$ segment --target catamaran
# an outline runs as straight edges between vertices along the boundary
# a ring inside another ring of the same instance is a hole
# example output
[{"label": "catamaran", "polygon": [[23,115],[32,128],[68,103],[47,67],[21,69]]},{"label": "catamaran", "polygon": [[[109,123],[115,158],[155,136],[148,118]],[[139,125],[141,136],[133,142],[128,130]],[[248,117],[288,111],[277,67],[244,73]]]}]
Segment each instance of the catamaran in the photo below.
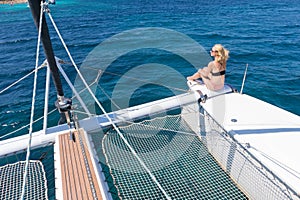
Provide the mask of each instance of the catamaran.
[{"label": "catamaran", "polygon": [[[107,113],[92,91],[91,86],[81,74],[60,34],[48,8],[48,4],[37,0],[29,0],[31,11],[38,30],[38,40],[34,87],[35,91],[37,72],[43,66],[47,68],[44,116],[44,128],[36,132],[32,132],[35,96],[33,92],[31,121],[28,134],[3,140],[8,134],[1,136],[0,147],[0,199],[146,199],[295,199],[300,199],[300,161],[297,156],[300,149],[300,117],[294,114],[243,93],[227,84],[220,91],[209,91],[201,81],[187,81],[188,92],[170,97],[114,111]],[[45,18],[45,13],[49,17],[62,42],[80,78],[83,89],[78,91],[62,68],[63,61],[54,55]],[[57,92],[56,107],[62,117],[58,126],[47,127],[49,83],[51,73]],[[91,101],[104,113],[100,115],[92,114],[83,99],[82,91],[87,92]],[[74,99],[64,97],[60,75],[64,77],[74,94]],[[47,60],[39,67],[39,42],[42,41]],[[77,101],[87,117],[79,118],[72,100]],[[25,160],[14,159],[20,157]]]}]

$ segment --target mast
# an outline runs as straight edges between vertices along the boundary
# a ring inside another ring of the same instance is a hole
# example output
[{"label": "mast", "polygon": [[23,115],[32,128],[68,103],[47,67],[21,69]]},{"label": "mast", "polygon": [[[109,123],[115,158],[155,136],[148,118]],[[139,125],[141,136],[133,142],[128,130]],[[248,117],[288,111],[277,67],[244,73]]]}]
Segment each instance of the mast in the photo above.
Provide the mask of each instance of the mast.
[{"label": "mast", "polygon": [[[59,74],[58,68],[56,64],[56,60],[55,59],[51,41],[50,38],[47,24],[44,15],[42,21],[41,39],[48,64],[49,67],[52,74],[52,78],[54,82],[56,89],[58,97],[62,97],[65,95],[64,94],[61,81]],[[41,1],[39,0],[28,0],[28,1],[35,24],[37,28],[38,30],[39,28],[39,21],[40,17]]]},{"label": "mast", "polygon": [[[56,89],[58,99],[55,103],[55,104],[58,109],[60,113],[61,117],[59,124],[62,124],[67,122],[70,127],[70,121],[69,112],[71,109],[72,101],[68,98],[64,98],[64,94],[61,81],[60,76],[53,50],[52,45],[49,34],[48,27],[46,21],[45,16],[43,16],[42,20],[41,39],[43,46],[44,51],[52,76]],[[39,30],[39,26],[40,14],[44,14],[45,13],[40,13],[41,10],[41,0],[28,0],[29,5],[30,7],[34,22],[38,30]],[[53,4],[55,1],[51,0],[53,1],[48,2]],[[43,3],[45,1],[43,0],[42,0]]]}]

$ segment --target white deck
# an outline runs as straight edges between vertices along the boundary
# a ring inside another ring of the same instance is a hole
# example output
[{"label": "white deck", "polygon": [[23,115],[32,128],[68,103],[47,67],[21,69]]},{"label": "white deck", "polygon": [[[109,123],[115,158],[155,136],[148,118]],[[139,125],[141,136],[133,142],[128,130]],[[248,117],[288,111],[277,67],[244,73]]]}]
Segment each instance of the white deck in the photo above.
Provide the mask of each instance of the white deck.
[{"label": "white deck", "polygon": [[[217,96],[207,100],[206,103],[202,103],[203,106],[217,121],[221,125],[229,132],[231,132],[236,140],[245,145],[249,144],[248,150],[266,166],[277,176],[285,182],[299,194],[300,194],[300,161],[299,157],[300,147],[300,117],[263,101],[244,94],[233,93]],[[202,87],[204,94],[206,89],[203,85]],[[198,85],[196,89],[200,89]]]}]

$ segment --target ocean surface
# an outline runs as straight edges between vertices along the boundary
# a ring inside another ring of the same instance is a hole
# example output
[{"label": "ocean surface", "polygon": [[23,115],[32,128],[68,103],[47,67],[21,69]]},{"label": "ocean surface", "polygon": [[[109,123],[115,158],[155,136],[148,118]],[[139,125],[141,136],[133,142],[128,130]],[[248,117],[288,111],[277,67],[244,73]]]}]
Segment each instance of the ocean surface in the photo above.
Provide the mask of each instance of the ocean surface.
[{"label": "ocean surface", "polygon": [[[91,51],[102,42],[118,34],[136,29],[161,28],[180,33],[194,40],[208,52],[214,44],[219,43],[224,45],[230,52],[227,68],[226,82],[240,90],[246,65],[248,63],[248,71],[243,92],[299,115],[300,114],[300,7],[297,1],[286,1],[270,0],[259,2],[252,0],[241,1],[231,0],[221,2],[215,1],[198,1],[188,0],[162,1],[158,0],[150,1],[131,0],[97,1],[66,0],[62,2],[58,0],[55,6],[50,6],[51,13],[76,63],[79,68]],[[35,65],[37,36],[37,30],[34,25],[30,11],[26,4],[13,5],[0,5],[0,90],[34,70]],[[15,86],[1,93],[0,98],[0,136],[28,124],[29,122],[33,83],[33,74]],[[150,47],[147,51],[139,51],[134,49],[136,53],[128,53],[121,56],[110,67],[110,72],[124,75],[130,69],[142,64],[157,63],[173,68],[184,77],[193,74],[196,69],[204,66],[188,67],[186,60],[177,58],[180,56],[159,51]],[[154,74],[167,81],[169,85],[142,84],[130,98],[131,105],[171,96],[170,87],[187,89],[184,82],[178,86],[175,80],[172,86],[172,76],[162,70]],[[38,75],[38,85],[36,109],[36,118],[42,116],[44,95],[45,69],[41,69]],[[54,49],[55,55],[70,63],[69,59],[48,17],[47,20]],[[114,85],[119,79],[106,75],[100,85],[111,96]],[[56,93],[52,83],[49,110],[55,109],[54,104]],[[64,67],[73,82],[76,76],[71,64]],[[65,95],[71,97],[71,90],[64,84]],[[109,99],[98,93],[102,102],[106,105]],[[39,65],[45,58],[41,50]],[[26,129],[16,134],[25,134],[28,130]],[[124,93],[120,92],[119,97],[123,98]],[[114,49],[109,49],[110,53],[114,53]],[[51,125],[57,124],[54,119]],[[146,72],[140,74],[141,79]],[[147,50],[147,44],[142,48]],[[154,78],[148,82],[155,82]]]},{"label": "ocean surface", "polygon": [[[220,43],[230,51],[230,57],[227,64],[226,82],[239,90],[241,89],[245,68],[248,63],[248,70],[243,92],[296,114],[300,116],[300,5],[298,0],[285,1],[281,0],[267,0],[263,1],[247,0],[243,1],[237,0],[216,1],[210,0],[173,0],[129,0],[100,1],[92,0],[57,0],[56,5],[50,6],[51,14],[57,25],[78,67],[82,66],[92,50],[112,38],[118,40],[125,33],[132,33],[130,40],[135,36],[146,41],[153,37],[158,38],[160,42],[158,46],[175,46],[184,51],[195,53],[192,49],[185,49],[186,40],[177,40],[168,45],[173,33],[178,37],[183,36],[194,41],[208,53],[214,44]],[[124,49],[121,43],[101,54],[100,58],[112,55],[119,55],[106,69],[107,73],[100,78],[99,85],[105,92],[98,90],[96,95],[108,111],[112,110],[109,99],[105,94],[116,100],[125,99],[129,101],[128,105],[134,105],[174,95],[183,92],[188,89],[183,77],[191,75],[199,68],[205,66],[206,59],[199,57],[199,65],[195,66],[188,62],[185,57],[179,56],[174,48],[170,51],[155,48],[154,44],[141,43],[140,39],[136,41],[132,40],[133,46],[138,43],[130,52],[124,52],[120,55],[120,49]],[[32,71],[35,65],[37,38],[37,30],[33,22],[30,10],[25,3],[16,5],[0,5],[0,91]],[[0,137],[27,125],[30,120],[30,113],[32,97],[33,74],[20,83],[0,94]],[[76,73],[48,17],[47,21],[54,50],[56,56],[67,62],[64,69],[74,82],[76,78]],[[45,76],[45,69],[41,69],[38,75],[37,94],[35,110],[37,119],[43,115]],[[124,76],[134,74],[145,82],[135,84],[130,97],[125,86],[123,90],[115,90]],[[53,84],[51,84],[49,111],[53,110],[56,93]],[[49,126],[57,125],[58,115],[55,111],[50,117]],[[27,127],[2,139],[28,133]],[[72,92],[63,80],[65,96],[72,97]],[[175,79],[169,69],[174,69],[180,79]],[[34,125],[34,130],[39,130],[42,126],[40,121]],[[160,33],[155,36],[147,33],[152,30],[156,30]],[[39,65],[46,58],[41,51]],[[159,65],[162,70],[155,71]],[[94,74],[100,68],[95,67]]]}]

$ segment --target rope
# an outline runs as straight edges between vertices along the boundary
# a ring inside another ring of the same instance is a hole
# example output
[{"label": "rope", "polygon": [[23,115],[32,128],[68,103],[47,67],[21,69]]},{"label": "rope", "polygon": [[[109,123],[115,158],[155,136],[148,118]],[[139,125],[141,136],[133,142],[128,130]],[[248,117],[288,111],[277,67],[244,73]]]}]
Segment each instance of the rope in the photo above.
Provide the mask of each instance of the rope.
[{"label": "rope", "polygon": [[44,63],[41,65],[36,69],[35,69],[29,73],[13,83],[8,86],[0,91],[0,94],[4,92],[15,85],[29,76],[37,70],[38,70],[45,66],[45,63]]},{"label": "rope", "polygon": [[[102,73],[106,73],[108,74],[117,76],[122,77],[120,76],[130,79],[135,80],[149,84],[150,82],[150,84],[154,84],[165,87],[168,87],[178,91],[188,92],[188,90],[186,90],[179,88],[167,86],[162,84],[158,84],[154,82],[142,80],[142,79],[135,78],[119,74],[110,72],[105,72],[105,71]],[[113,100],[101,86],[97,84],[97,88],[99,88],[103,93],[110,101],[111,103],[119,109],[123,109],[121,107],[116,104]],[[93,70],[97,70],[97,69],[90,67],[86,67]]]},{"label": "rope", "polygon": [[27,177],[30,153],[32,136],[32,130],[34,118],[34,109],[36,92],[37,82],[38,63],[39,61],[40,42],[41,38],[42,21],[43,13],[43,1],[41,1],[40,19],[39,24],[38,40],[37,44],[36,59],[35,71],[34,78],[34,83],[32,101],[31,112],[30,123],[29,134],[29,138],[27,152],[26,159],[25,170],[23,178],[23,182],[21,198],[19,199],[23,200],[24,199],[26,183],[27,181]]},{"label": "rope", "polygon": [[[13,134],[29,126],[31,124],[26,124],[28,125],[25,125],[13,131],[2,136],[0,136],[0,139],[4,138]],[[39,121],[44,118],[43,116],[39,118],[32,122],[35,123]],[[48,115],[52,113],[58,109],[56,108],[52,110],[48,113]]]},{"label": "rope", "polygon": [[[119,110],[122,109],[116,102],[115,104],[115,102],[107,93],[101,86],[97,84],[97,89],[98,87],[109,100],[112,104],[118,108]],[[98,82],[99,79],[102,72],[102,70],[98,70],[98,74],[94,82],[93,82],[88,86],[90,86]],[[94,70],[95,70],[95,68],[91,68]],[[86,90],[86,89],[87,88],[83,89]]]},{"label": "rope", "polygon": [[97,88],[99,88],[109,100],[111,103],[119,109],[123,109],[116,103],[115,102],[107,93],[106,91],[105,93],[105,91],[102,87],[97,84]]},{"label": "rope", "polygon": [[298,179],[300,179],[300,173],[296,171],[290,167],[279,161],[260,150],[252,146],[249,147],[255,150],[259,153],[264,157],[272,162],[278,166]]},{"label": "rope", "polygon": [[[136,80],[144,83],[151,84],[152,84],[165,87],[179,91],[186,92],[188,92],[188,90],[183,89],[179,88],[166,85],[162,84],[158,84],[157,82],[147,81],[146,81],[142,79],[132,77],[124,75],[111,72],[107,72],[106,71],[102,72],[104,73],[117,76],[121,77],[121,76],[132,80]],[[96,68],[90,67],[86,67],[93,70],[97,70]]]},{"label": "rope", "polygon": [[91,114],[85,104],[82,99],[78,93],[70,80],[61,66],[59,62],[57,62],[57,66],[61,73],[65,79],[69,86],[72,90],[75,95],[83,108],[88,115],[90,118],[91,116]]},{"label": "rope", "polygon": [[150,176],[151,178],[154,182],[159,188],[165,196],[167,199],[171,199],[170,197],[162,187],[155,177],[151,172],[146,165],[140,158],[135,151],[131,146],[127,140],[125,138],[116,125],[109,116],[92,91],[91,90],[84,78],[79,70],[70,53],[58,29],[50,13],[48,13],[50,19],[62,43],[71,61],[79,76],[83,82],[85,86],[105,116],[107,118],[118,134],[122,139],[126,145],[137,159]]},{"label": "rope", "polygon": [[[125,119],[122,119],[123,123],[124,122],[130,123],[128,124],[130,125],[122,126],[122,128],[128,128],[133,125],[138,125],[142,127],[152,128],[154,129],[158,129],[160,130],[174,132],[179,133],[185,135],[195,136],[195,133],[187,132],[188,131],[183,131],[167,128],[165,128],[161,127],[148,124],[145,124],[145,122],[150,122],[153,120],[145,120],[141,122],[132,122]],[[178,118],[182,116],[182,114],[177,114],[179,115],[174,115],[174,117],[178,117]],[[158,119],[162,120],[166,117],[156,117],[156,119]],[[196,111],[195,112],[196,114]]]},{"label": "rope", "polygon": [[[26,124],[28,125],[25,125],[11,132],[1,136],[0,135],[0,139],[4,138],[13,134],[29,126],[31,124]],[[93,82],[88,86],[91,86],[96,83],[97,83],[99,77],[98,75],[94,82]],[[88,115],[88,113],[77,110],[74,110],[74,112],[75,112]],[[44,118],[43,116],[39,118],[34,121],[33,123],[35,123],[39,121]],[[57,108],[56,108],[52,110],[48,113],[48,115],[53,113],[53,112],[57,110]],[[77,93],[80,94],[86,90],[86,88],[82,89],[82,90]],[[72,98],[73,100],[76,96],[75,95]],[[39,68],[42,67],[41,65]],[[33,72],[35,71],[34,69]]]}]

